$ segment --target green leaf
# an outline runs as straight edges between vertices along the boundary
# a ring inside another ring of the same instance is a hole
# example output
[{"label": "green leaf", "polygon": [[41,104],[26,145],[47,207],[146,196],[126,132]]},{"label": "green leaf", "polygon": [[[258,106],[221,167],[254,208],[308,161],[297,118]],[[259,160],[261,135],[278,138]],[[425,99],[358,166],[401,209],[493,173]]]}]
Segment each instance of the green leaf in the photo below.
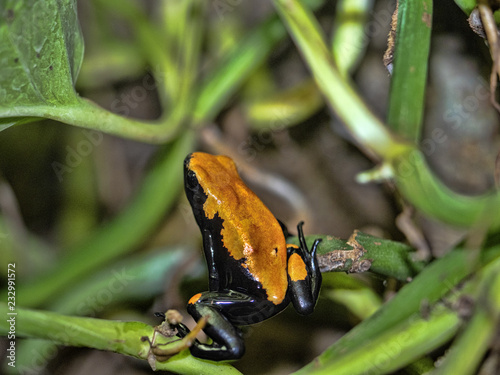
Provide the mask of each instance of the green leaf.
[{"label": "green leaf", "polygon": [[99,107],[93,103],[79,97],[74,88],[83,58],[83,40],[77,17],[75,0],[58,0],[40,1],[28,0],[18,1],[11,0],[0,2],[0,119],[0,131],[12,126],[32,121],[37,118],[47,118],[78,126],[102,131],[126,137],[154,142],[164,142],[172,138],[179,121],[169,119],[160,124],[135,120],[116,115]]},{"label": "green leaf", "polygon": [[15,116],[22,112],[22,108],[28,106],[39,106],[41,113],[44,107],[49,111],[51,106],[76,103],[78,98],[74,90],[74,84],[80,68],[83,56],[83,40],[77,18],[75,0],[41,1],[30,0],[22,1],[8,0],[0,3],[0,54],[2,58],[0,80],[0,116],[4,117]]},{"label": "green leaf", "polygon": [[51,310],[64,314],[93,315],[105,307],[94,298],[104,291],[109,291],[105,305],[109,306],[121,302],[140,301],[151,298],[162,293],[171,280],[176,268],[191,255],[189,249],[174,247],[170,248],[164,248],[152,254],[134,256],[112,264],[84,279],[65,293],[61,293],[51,304]]},{"label": "green leaf", "polygon": [[2,131],[14,125],[17,125],[24,124],[40,120],[38,118],[22,117],[11,117],[9,118],[0,118],[0,131]]}]

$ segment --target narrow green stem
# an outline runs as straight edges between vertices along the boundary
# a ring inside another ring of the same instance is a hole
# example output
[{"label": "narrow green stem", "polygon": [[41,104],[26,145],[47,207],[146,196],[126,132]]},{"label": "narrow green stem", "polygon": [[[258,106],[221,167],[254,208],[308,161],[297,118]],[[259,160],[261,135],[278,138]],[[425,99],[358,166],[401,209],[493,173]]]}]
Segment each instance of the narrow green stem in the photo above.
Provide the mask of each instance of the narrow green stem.
[{"label": "narrow green stem", "polygon": [[492,230],[500,227],[500,215],[496,214],[500,211],[500,194],[493,192],[475,196],[462,195],[453,191],[443,184],[430,170],[423,154],[416,147],[392,160],[393,173],[397,187],[404,197],[421,210],[427,214],[448,223],[464,227],[483,226]]},{"label": "narrow green stem", "polygon": [[[68,346],[80,346],[102,350],[112,351],[148,361],[150,346],[149,341],[141,339],[145,337],[152,339],[155,328],[141,322],[131,322],[115,321],[78,317],[65,316],[57,313],[16,308],[15,312],[17,315],[7,315],[9,311],[5,303],[0,303],[0,314],[4,317],[14,317],[16,337],[20,337],[44,339]],[[188,374],[241,374],[230,365],[213,362],[203,361],[189,355],[188,350],[185,350],[164,362],[155,361],[156,369]],[[159,344],[171,343],[179,339],[175,337],[170,338],[157,334],[155,342]],[[6,335],[10,328],[10,322],[3,318],[0,322],[0,334]]]},{"label": "narrow green stem", "polygon": [[[176,273],[176,269],[192,255],[191,249],[174,247],[175,248],[166,248],[147,255],[143,254],[128,257],[123,260],[112,262],[106,267],[100,269],[79,280],[68,289],[61,292],[50,303],[50,311],[62,314],[84,316],[94,316],[119,304],[124,304],[128,305],[154,299],[164,291],[165,285],[169,283]],[[33,367],[33,353],[36,353],[36,365],[40,367],[51,358],[53,353],[57,350],[57,343],[43,340],[24,340],[16,344],[16,368]]]},{"label": "narrow green stem", "polygon": [[[159,144],[164,143],[172,139],[181,125],[181,122],[171,117],[166,118],[159,121],[151,121],[139,120],[113,113],[84,98],[80,98],[77,105],[70,107],[52,107],[49,112],[42,116],[65,123],[89,129],[96,130],[115,135],[140,141]],[[115,109],[127,116],[131,109],[126,102],[120,102],[120,106]],[[26,108],[23,113],[30,115],[32,108]],[[139,105],[132,101],[133,105]]]},{"label": "narrow green stem", "polygon": [[[3,111],[3,116],[11,118],[15,117],[36,118],[45,118],[55,120],[67,124],[91,130],[100,131],[118,136],[151,143],[164,143],[172,139],[176,134],[181,122],[171,117],[157,121],[148,121],[135,119],[127,117],[111,112],[84,98],[79,97],[75,104],[69,105],[47,106],[49,105],[37,105],[26,107],[12,107],[7,111]],[[140,105],[128,97],[127,101],[121,101],[115,110],[126,116],[131,110],[131,106]],[[131,104],[127,104],[128,99],[132,100]]]},{"label": "narrow green stem", "polygon": [[427,83],[427,72],[430,44],[432,17],[432,0],[400,0],[398,4],[398,16],[395,49],[391,81],[390,100],[388,118],[388,125],[398,134],[417,144],[421,135],[422,119],[425,103],[425,90]]},{"label": "narrow green stem", "polygon": [[[333,264],[336,268],[329,270],[324,270],[324,272],[334,271],[337,272],[353,272],[353,267],[362,262],[368,262],[370,271],[389,277],[392,277],[402,281],[407,281],[411,279],[421,271],[424,267],[424,262],[413,260],[414,249],[411,247],[402,243],[376,237],[357,231],[355,231],[348,240],[339,239],[331,236],[319,235],[309,235],[305,238],[310,249],[315,240],[319,238],[323,239],[318,248],[318,255],[321,267]],[[287,241],[298,245],[298,237],[290,237]]]},{"label": "narrow green stem", "polygon": [[345,76],[349,75],[356,66],[363,56],[369,41],[368,34],[365,26],[370,17],[370,13],[373,9],[374,4],[374,0],[342,0],[337,2],[337,7],[335,17],[335,26],[332,37],[331,43],[332,54],[336,63],[339,72]]},{"label": "narrow green stem", "polygon": [[114,15],[118,14],[126,19],[133,26],[136,37],[136,43],[139,50],[147,59],[155,77],[161,102],[163,108],[166,109],[171,102],[175,92],[179,84],[179,77],[175,60],[175,54],[167,50],[169,46],[166,43],[165,36],[160,32],[160,28],[156,27],[148,18],[141,7],[129,0],[93,0],[100,6],[108,11],[110,15]]},{"label": "narrow green stem", "polygon": [[271,94],[251,98],[245,105],[245,116],[252,125],[253,129],[264,129],[267,131],[273,131],[273,129],[283,129],[283,127],[290,127],[304,121],[310,117],[324,106],[324,99],[317,87],[315,83],[312,79],[307,79],[289,89]]},{"label": "narrow green stem", "polygon": [[395,150],[399,150],[400,144],[385,127],[383,123],[369,110],[354,89],[351,83],[339,72],[325,43],[318,24],[309,10],[298,0],[274,0],[274,4],[290,33],[311,70],[317,84],[338,116],[342,119],[354,138],[358,141],[359,145],[372,155],[385,158],[389,157]]}]

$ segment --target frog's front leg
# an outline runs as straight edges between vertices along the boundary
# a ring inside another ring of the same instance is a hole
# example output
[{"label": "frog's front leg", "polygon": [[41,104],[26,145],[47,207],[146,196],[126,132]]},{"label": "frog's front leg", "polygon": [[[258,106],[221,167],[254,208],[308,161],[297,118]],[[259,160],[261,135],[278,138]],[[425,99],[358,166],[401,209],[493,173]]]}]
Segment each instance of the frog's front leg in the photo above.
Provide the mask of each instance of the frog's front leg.
[{"label": "frog's front leg", "polygon": [[306,315],[313,312],[319,293],[322,279],[321,272],[320,272],[316,255],[317,248],[322,239],[316,239],[310,252],[307,246],[302,227],[304,222],[300,222],[297,227],[300,246],[288,245],[288,272],[289,290],[290,298],[295,309],[301,314]]},{"label": "frog's front leg", "polygon": [[218,271],[216,266],[215,255],[215,251],[216,251],[212,235],[209,229],[202,230],[203,246],[205,257],[207,264],[208,271],[209,277],[209,291],[219,290],[220,286],[220,280]]}]

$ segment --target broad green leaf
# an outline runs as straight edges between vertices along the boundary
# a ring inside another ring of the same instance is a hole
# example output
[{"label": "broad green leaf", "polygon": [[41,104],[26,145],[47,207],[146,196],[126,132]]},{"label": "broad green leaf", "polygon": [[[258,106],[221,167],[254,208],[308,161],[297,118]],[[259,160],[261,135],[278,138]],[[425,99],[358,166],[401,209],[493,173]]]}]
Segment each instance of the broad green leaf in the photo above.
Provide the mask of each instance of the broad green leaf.
[{"label": "broad green leaf", "polygon": [[40,117],[53,106],[73,104],[77,102],[78,98],[73,87],[83,58],[83,41],[77,18],[75,0],[39,1],[31,0],[19,1],[9,0],[0,3],[0,116],[5,119],[0,126],[0,130],[16,123],[27,122],[22,116],[24,107],[39,106]]},{"label": "broad green leaf", "polygon": [[171,139],[183,117],[166,120],[160,125],[150,122],[138,121],[117,115],[103,109],[91,102],[79,97],[74,88],[83,57],[83,40],[77,17],[75,0],[49,0],[45,1],[25,0],[17,1],[10,0],[0,2],[0,116],[0,130],[38,118],[48,118],[69,124],[101,131],[121,136],[161,143]]},{"label": "broad green leaf", "polygon": [[4,118],[4,119],[0,118],[0,131],[4,130],[14,125],[18,125],[33,122],[38,120],[37,118],[23,117],[12,117],[8,118]]}]

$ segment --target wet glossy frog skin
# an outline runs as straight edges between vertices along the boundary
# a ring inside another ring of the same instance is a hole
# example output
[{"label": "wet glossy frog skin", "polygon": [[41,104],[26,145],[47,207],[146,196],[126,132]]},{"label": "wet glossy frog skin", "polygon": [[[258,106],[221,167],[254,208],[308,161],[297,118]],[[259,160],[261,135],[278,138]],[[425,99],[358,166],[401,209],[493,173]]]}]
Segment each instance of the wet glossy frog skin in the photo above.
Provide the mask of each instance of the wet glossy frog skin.
[{"label": "wet glossy frog skin", "polygon": [[[291,302],[300,314],[310,314],[313,310],[318,296],[321,283],[321,274],[317,263],[316,252],[320,240],[315,240],[311,252],[307,247],[302,229],[302,222],[298,226],[299,246],[286,244],[287,230],[239,177],[235,164],[229,157],[196,152],[187,156],[184,163],[185,191],[202,234],[204,252],[209,272],[209,290],[195,295],[189,301],[187,310],[197,322],[203,316],[208,319],[204,332],[214,341],[210,345],[195,341],[190,349],[192,354],[197,357],[216,361],[238,359],[244,354],[244,342],[239,327],[260,322],[279,313]],[[185,337],[190,331],[182,323],[176,327],[180,336]]]}]

